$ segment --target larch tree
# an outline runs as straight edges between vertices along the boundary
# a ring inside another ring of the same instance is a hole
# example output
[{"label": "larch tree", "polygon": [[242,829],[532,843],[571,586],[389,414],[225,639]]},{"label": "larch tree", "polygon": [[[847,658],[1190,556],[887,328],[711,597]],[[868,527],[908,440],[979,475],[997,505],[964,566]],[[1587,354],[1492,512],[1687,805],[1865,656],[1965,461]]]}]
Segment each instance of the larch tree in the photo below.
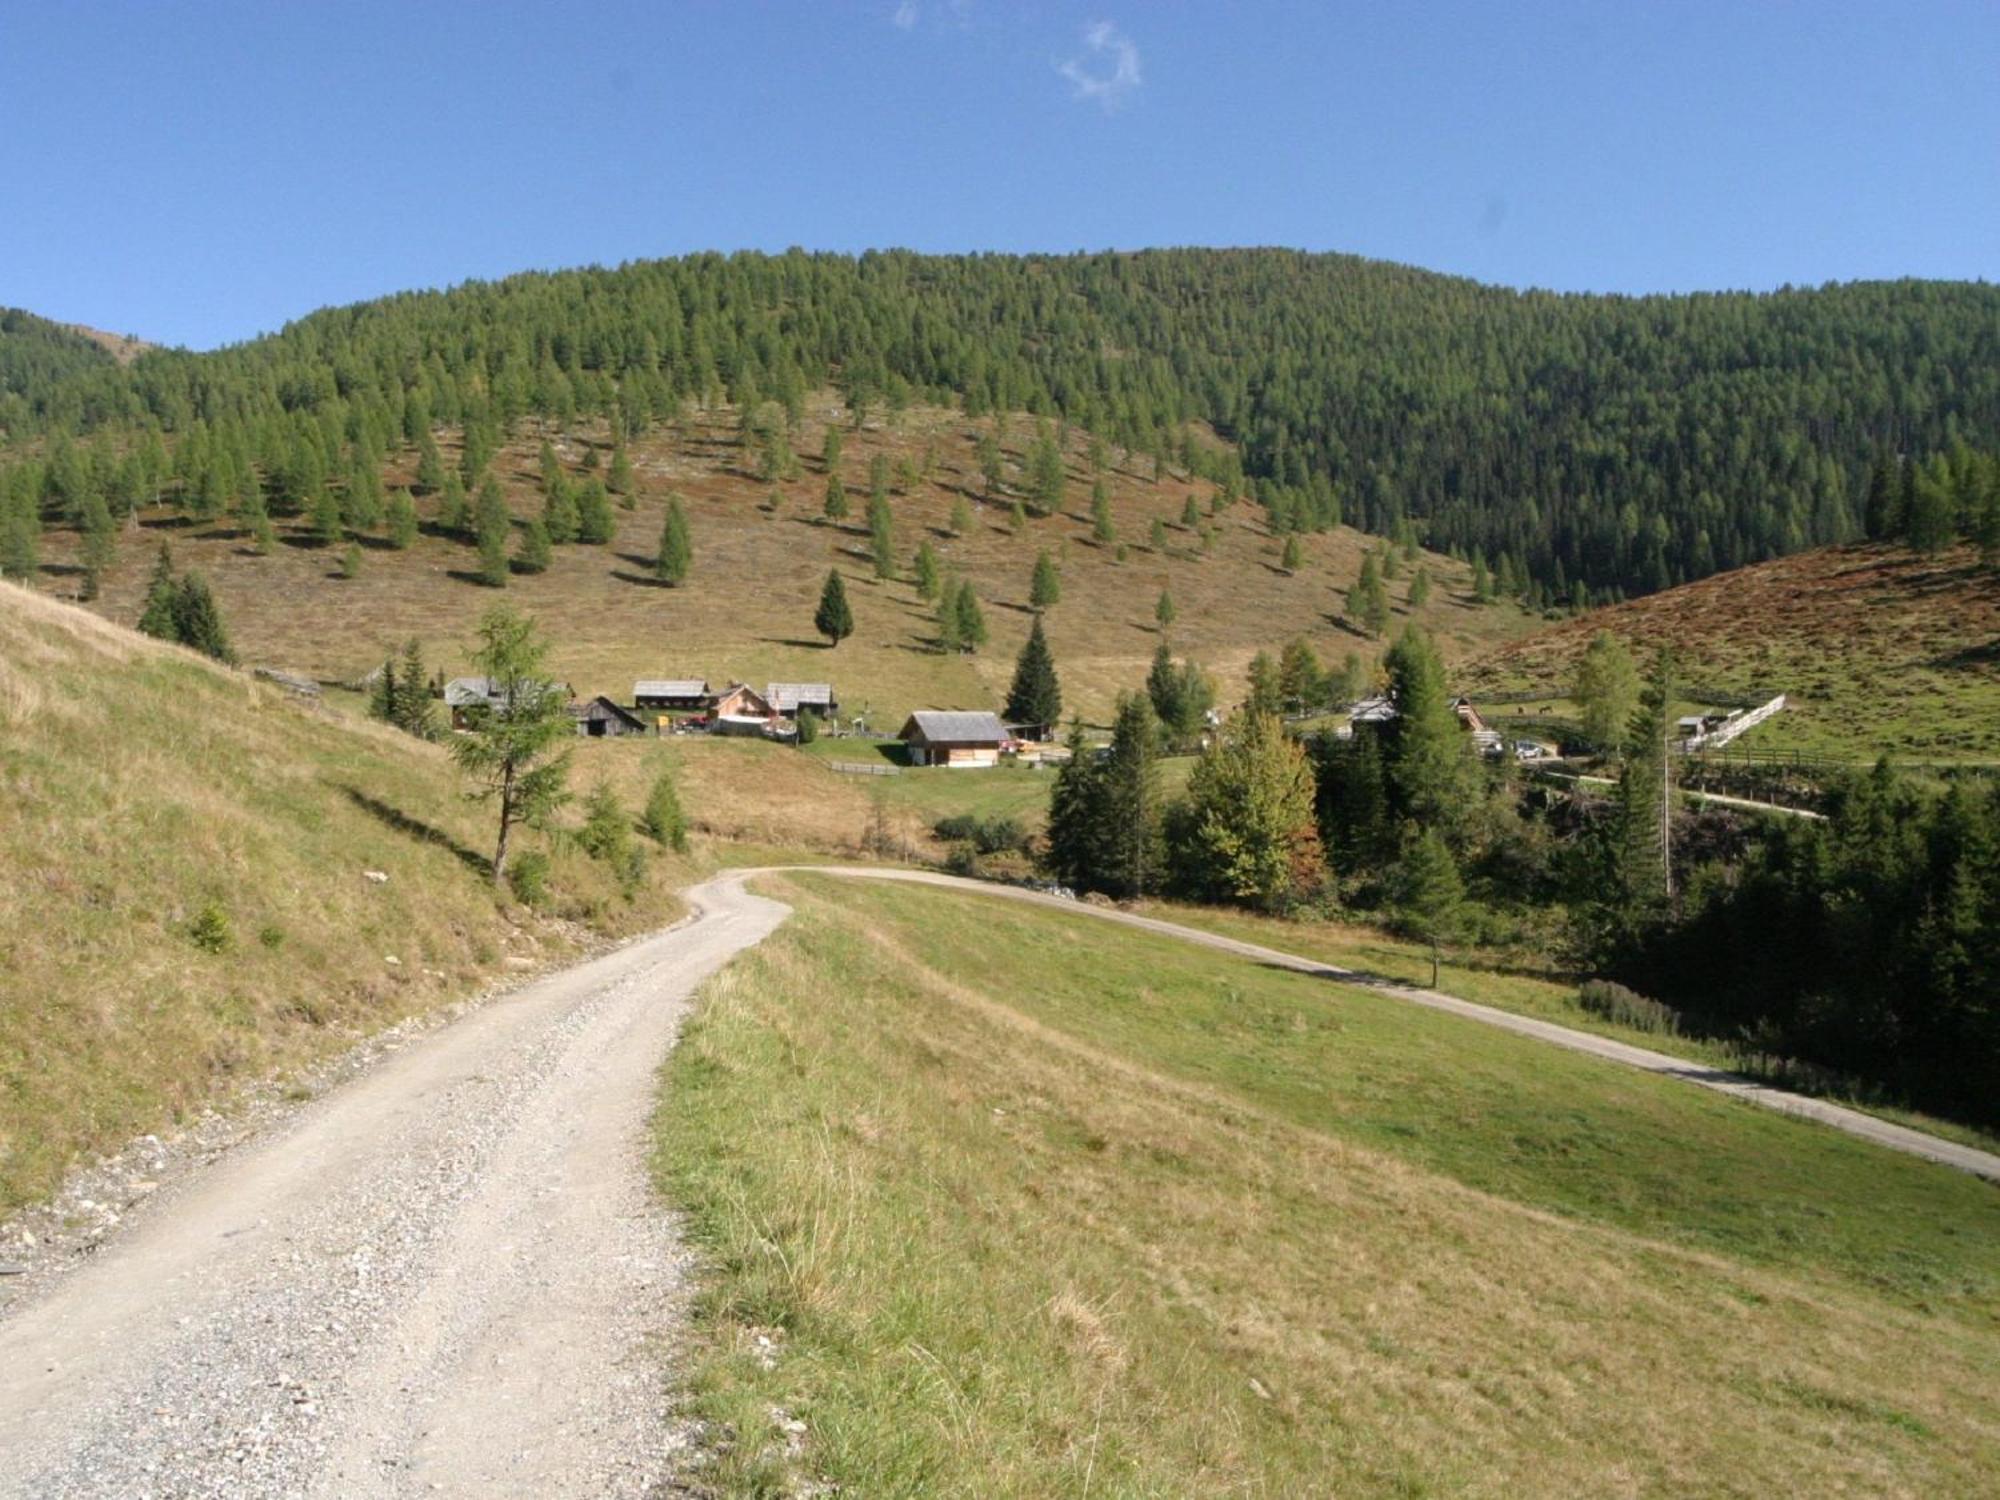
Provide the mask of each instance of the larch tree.
[{"label": "larch tree", "polygon": [[498,828],[490,875],[496,885],[503,881],[512,833],[518,824],[542,821],[565,802],[570,753],[562,747],[574,737],[575,729],[559,689],[547,670],[547,644],[531,620],[502,606],[489,611],[480,625],[481,644],[473,663],[489,683],[489,699],[465,711],[466,732],[453,737],[452,754],[462,773],[476,783],[475,795],[498,804]]},{"label": "larch tree", "polygon": [[1038,554],[1031,578],[1029,597],[1030,606],[1038,612],[1051,608],[1061,600],[1061,586],[1060,575],[1048,550],[1042,550]]},{"label": "larch tree", "polygon": [[1407,832],[1404,847],[1391,881],[1396,912],[1402,924],[1429,947],[1431,960],[1430,984],[1435,987],[1439,981],[1441,948],[1461,936],[1467,914],[1463,883],[1452,848],[1439,829],[1411,827]]},{"label": "larch tree", "polygon": [[692,540],[688,522],[680,495],[676,492],[668,497],[659,546],[654,562],[654,576],[663,583],[678,586],[688,575],[692,560]]},{"label": "larch tree", "polygon": [[506,587],[509,574],[508,545],[511,534],[511,517],[497,479],[489,473],[480,481],[475,504],[474,533],[480,559],[479,580],[490,587]]},{"label": "larch tree", "polygon": [[912,570],[915,588],[918,597],[928,602],[937,598],[941,582],[941,574],[937,556],[928,539],[919,543],[914,557]]},{"label": "larch tree", "polygon": [[1609,631],[1599,629],[1578,661],[1570,692],[1581,709],[1585,739],[1603,752],[1618,751],[1639,700],[1641,681],[1637,667],[1622,641]]},{"label": "larch tree", "polygon": [[1316,778],[1302,746],[1285,734],[1277,716],[1252,705],[1232,716],[1217,740],[1197,762],[1189,778],[1187,808],[1176,864],[1189,888],[1270,911],[1319,889],[1327,873],[1316,820]]}]

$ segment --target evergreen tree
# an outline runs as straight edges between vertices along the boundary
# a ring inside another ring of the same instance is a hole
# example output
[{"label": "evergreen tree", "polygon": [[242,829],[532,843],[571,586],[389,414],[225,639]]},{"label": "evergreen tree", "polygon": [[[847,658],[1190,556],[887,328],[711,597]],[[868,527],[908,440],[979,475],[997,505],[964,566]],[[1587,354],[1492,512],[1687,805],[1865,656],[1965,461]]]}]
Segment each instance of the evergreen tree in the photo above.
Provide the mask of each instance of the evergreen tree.
[{"label": "evergreen tree", "polygon": [[1155,618],[1159,631],[1163,636],[1176,620],[1176,610],[1170,592],[1163,588],[1156,603]]},{"label": "evergreen tree", "polygon": [[577,518],[577,541],[589,545],[604,545],[612,542],[616,528],[616,520],[606,488],[601,481],[594,477],[585,481],[576,492]]},{"label": "evergreen tree", "polygon": [[387,506],[387,534],[391,547],[396,550],[406,550],[414,541],[418,532],[418,518],[413,500],[408,490],[399,488],[390,494]]},{"label": "evergreen tree", "polygon": [[1176,668],[1169,645],[1163,637],[1158,643],[1150,665],[1145,688],[1150,705],[1158,722],[1172,734],[1186,720],[1186,714],[1183,702],[1184,677]]},{"label": "evergreen tree", "polygon": [[840,468],[844,445],[844,438],[841,430],[837,425],[829,424],[825,430],[822,448],[821,462],[824,471],[829,475],[835,474]]},{"label": "evergreen tree", "polygon": [[868,468],[869,500],[871,508],[878,506],[886,509],[889,493],[890,462],[886,453],[878,452],[871,457]]},{"label": "evergreen tree", "polygon": [[649,835],[658,843],[677,852],[684,852],[688,844],[688,827],[671,770],[664,766],[654,777],[642,815],[642,820]]},{"label": "evergreen tree", "polygon": [[1598,630],[1578,662],[1571,695],[1582,709],[1584,737],[1599,750],[1614,752],[1622,745],[1628,726],[1639,701],[1640,681],[1638,670],[1624,644],[1608,631]]},{"label": "evergreen tree", "polygon": [[1184,530],[1193,531],[1200,527],[1201,515],[1194,495],[1190,492],[1184,504],[1180,525]]},{"label": "evergreen tree", "polygon": [[38,571],[41,534],[41,522],[35,502],[25,494],[9,494],[11,486],[0,484],[0,576],[26,585],[31,584]]},{"label": "evergreen tree", "polygon": [[416,488],[426,494],[437,493],[445,484],[446,472],[435,438],[426,429],[418,440],[419,454],[415,477]]},{"label": "evergreen tree", "polygon": [[1042,859],[1042,868],[1060,883],[1077,889],[1090,888],[1102,860],[1100,841],[1103,830],[1100,811],[1103,771],[1085,743],[1080,721],[1073,721],[1066,742],[1068,756],[1059,766],[1051,788]]},{"label": "evergreen tree", "polygon": [[1031,608],[1038,612],[1045,610],[1060,602],[1061,594],[1060,575],[1048,551],[1044,550],[1038,553],[1031,580],[1029,599]]},{"label": "evergreen tree", "polygon": [[1286,536],[1281,557],[1281,567],[1288,573],[1296,573],[1302,562],[1302,550],[1299,538],[1296,533]]},{"label": "evergreen tree", "polygon": [[1309,643],[1302,637],[1296,637],[1284,647],[1279,666],[1279,691],[1284,704],[1293,711],[1302,713],[1322,705],[1326,697],[1326,679],[1319,662]]},{"label": "evergreen tree", "polygon": [[814,617],[815,628],[821,635],[826,636],[831,647],[835,647],[854,632],[854,621],[841,576],[836,568],[829,571]]},{"label": "evergreen tree", "polygon": [[547,645],[531,620],[501,606],[488,612],[480,627],[481,645],[473,661],[492,686],[494,702],[478,704],[466,712],[466,732],[453,737],[452,753],[462,772],[477,783],[477,796],[498,801],[499,826],[491,870],[496,887],[503,881],[512,831],[520,822],[540,822],[567,800],[566,784],[570,755],[563,747],[575,733],[566,705],[546,668]]},{"label": "evergreen tree", "polygon": [[919,598],[929,602],[937,598],[941,581],[941,575],[936,554],[927,539],[919,543],[913,563],[913,572],[916,592]]},{"label": "evergreen tree", "polygon": [[960,495],[953,498],[947,529],[954,536],[961,536],[970,530],[972,525],[972,516],[970,507],[964,496]]},{"label": "evergreen tree", "polygon": [[1667,741],[1671,723],[1673,663],[1669,651],[1659,652],[1627,729],[1624,766],[1620,779],[1611,890],[1616,928],[1629,935],[1659,920],[1673,896],[1671,836],[1670,753]]},{"label": "evergreen tree", "polygon": [[1009,507],[1008,520],[1009,530],[1017,535],[1024,530],[1027,519],[1026,511],[1021,501],[1016,498]]},{"label": "evergreen tree", "polygon": [[1248,670],[1248,695],[1245,701],[1245,710],[1254,715],[1263,715],[1275,718],[1281,713],[1283,698],[1279,666],[1267,651],[1259,650],[1253,657]]},{"label": "evergreen tree", "polygon": [[989,432],[981,434],[976,446],[976,460],[982,479],[985,495],[989,498],[1001,497],[1004,475],[1004,461],[1001,446],[995,435]]},{"label": "evergreen tree", "polygon": [[960,581],[954,602],[957,648],[965,653],[975,653],[988,639],[987,627],[976,593],[969,581]]},{"label": "evergreen tree", "polygon": [[543,525],[552,544],[567,544],[578,540],[580,517],[574,488],[564,474],[557,472],[546,487],[543,516]]},{"label": "evergreen tree", "polygon": [[1155,553],[1163,553],[1168,545],[1165,525],[1162,519],[1156,516],[1152,520],[1149,531],[1149,546]]},{"label": "evergreen tree", "polygon": [[474,522],[474,534],[480,557],[479,580],[490,587],[505,587],[509,577],[508,544],[511,532],[511,517],[497,479],[489,473],[481,480],[477,494]]},{"label": "evergreen tree", "polygon": [[829,471],[824,493],[823,514],[826,519],[837,523],[849,516],[849,505],[844,484],[838,471]]},{"label": "evergreen tree", "polygon": [[87,600],[97,598],[102,577],[116,559],[116,526],[101,490],[93,486],[83,499],[81,520],[82,540],[80,554],[83,570],[82,597]]},{"label": "evergreen tree", "polygon": [[342,510],[339,500],[329,489],[322,485],[317,491],[312,503],[310,518],[315,541],[323,548],[339,543],[344,534]]},{"label": "evergreen tree", "polygon": [[660,542],[654,565],[655,578],[670,585],[678,585],[686,579],[692,562],[691,534],[680,496],[674,492],[668,499]]},{"label": "evergreen tree", "polygon": [[1448,842],[1438,829],[1410,827],[1394,878],[1396,911],[1402,924],[1431,948],[1431,987],[1438,985],[1441,947],[1461,936],[1466,920],[1465,894],[1456,859]]},{"label": "evergreen tree", "polygon": [[149,580],[142,610],[136,628],[142,633],[158,639],[177,640],[174,616],[176,582],[169,545],[162,540]]},{"label": "evergreen tree", "polygon": [[635,479],[632,465],[624,444],[621,439],[614,447],[605,482],[609,492],[623,497],[634,493]]},{"label": "evergreen tree", "polygon": [[1103,765],[1099,809],[1101,862],[1091,883],[1115,896],[1132,898],[1157,890],[1163,862],[1161,797],[1156,756],[1158,731],[1145,698],[1128,694],[1119,698],[1109,754]]},{"label": "evergreen tree", "polygon": [[234,664],[236,659],[215,600],[205,580],[198,574],[191,572],[182,576],[175,587],[170,609],[173,640],[227,664]]},{"label": "evergreen tree", "polygon": [[1430,577],[1427,569],[1419,567],[1414,574],[1407,595],[1407,603],[1410,610],[1414,612],[1420,609],[1427,603],[1431,590]]},{"label": "evergreen tree", "polygon": [[1108,545],[1116,540],[1116,530],[1112,515],[1108,487],[1101,476],[1093,485],[1091,504],[1091,512],[1094,540],[1103,545]]},{"label": "evergreen tree", "polygon": [[1044,432],[1038,439],[1030,455],[1028,487],[1032,512],[1038,516],[1050,516],[1062,510],[1066,488],[1066,468],[1060,447],[1052,436]]},{"label": "evergreen tree", "polygon": [[1933,555],[1949,547],[1955,538],[1958,520],[1955,490],[1949,468],[1941,454],[1923,466],[1919,473],[1913,465],[1914,482],[1907,517],[1907,533],[1910,546],[1922,554]]},{"label": "evergreen tree", "polygon": [[1469,741],[1460,724],[1447,691],[1443,665],[1434,645],[1420,627],[1412,625],[1403,632],[1385,659],[1397,716],[1390,726],[1385,757],[1389,788],[1399,812],[1426,830],[1438,830],[1456,844],[1473,798],[1474,766],[1468,748]]},{"label": "evergreen tree", "polygon": [[342,512],[344,522],[356,531],[371,531],[381,524],[384,509],[383,488],[376,465],[369,455],[362,453],[357,455],[348,475]]},{"label": "evergreen tree", "polygon": [[1356,582],[1349,590],[1344,603],[1344,611],[1350,623],[1357,625],[1370,637],[1379,636],[1386,627],[1389,615],[1388,595],[1374,556],[1371,552],[1365,556]]},{"label": "evergreen tree", "polygon": [[893,578],[895,571],[893,518],[886,493],[875,493],[870,496],[867,519],[870,536],[870,548],[876,576],[883,579]]},{"label": "evergreen tree", "polygon": [[346,581],[359,577],[362,570],[363,560],[361,549],[358,543],[350,541],[342,554],[339,567],[339,576]]},{"label": "evergreen tree", "polygon": [[1004,712],[1008,722],[1027,725],[1054,725],[1060,721],[1062,705],[1061,692],[1054,661],[1038,615],[1032,623],[1030,633],[1018,657]]},{"label": "evergreen tree", "polygon": [[531,518],[521,527],[512,564],[512,571],[523,574],[538,574],[546,571],[552,562],[552,546],[544,524],[540,518]]},{"label": "evergreen tree", "polygon": [[1229,720],[1217,742],[1204,752],[1189,776],[1187,808],[1173,855],[1177,877],[1186,888],[1201,895],[1243,902],[1265,909],[1277,909],[1318,888],[1326,877],[1324,858],[1315,815],[1316,781],[1303,749],[1285,734],[1276,715],[1248,705]]},{"label": "evergreen tree", "polygon": [[427,673],[422,657],[420,643],[413,638],[406,643],[400,668],[392,674],[385,663],[384,679],[393,682],[388,696],[389,718],[397,727],[420,739],[431,740],[438,738]]},{"label": "evergreen tree", "polygon": [[454,469],[446,473],[442,482],[439,515],[440,528],[448,535],[463,538],[470,534],[472,525],[469,506],[462,482]]}]

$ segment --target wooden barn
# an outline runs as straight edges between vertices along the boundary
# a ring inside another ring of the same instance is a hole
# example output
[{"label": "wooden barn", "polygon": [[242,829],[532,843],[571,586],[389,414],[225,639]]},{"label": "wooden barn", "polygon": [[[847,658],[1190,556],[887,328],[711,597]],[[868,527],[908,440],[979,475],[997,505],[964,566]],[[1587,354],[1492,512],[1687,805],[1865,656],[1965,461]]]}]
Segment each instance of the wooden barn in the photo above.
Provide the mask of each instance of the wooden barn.
[{"label": "wooden barn", "polygon": [[995,767],[1011,736],[994,713],[981,711],[917,711],[911,715],[898,736],[908,748],[910,764],[921,766],[972,767]]},{"label": "wooden barn", "polygon": [[588,737],[615,737],[649,732],[649,726],[640,717],[601,694],[585,702],[571,705],[570,711],[577,723],[577,734]]},{"label": "wooden barn", "polygon": [[654,679],[635,681],[632,699],[634,706],[640,709],[687,713],[703,712],[709,707],[712,697],[708,682],[703,679]]},{"label": "wooden barn", "polygon": [[[504,685],[482,676],[455,678],[445,684],[444,697],[453,730],[465,730],[474,718],[486,713],[503,713],[511,705]],[[559,694],[565,703],[572,697],[569,685],[561,682],[539,683],[524,683],[521,688],[533,687]]]},{"label": "wooden barn", "polygon": [[795,719],[801,710],[809,709],[821,720],[833,718],[839,710],[832,686],[827,683],[769,683],[764,696],[776,713],[788,719]]}]

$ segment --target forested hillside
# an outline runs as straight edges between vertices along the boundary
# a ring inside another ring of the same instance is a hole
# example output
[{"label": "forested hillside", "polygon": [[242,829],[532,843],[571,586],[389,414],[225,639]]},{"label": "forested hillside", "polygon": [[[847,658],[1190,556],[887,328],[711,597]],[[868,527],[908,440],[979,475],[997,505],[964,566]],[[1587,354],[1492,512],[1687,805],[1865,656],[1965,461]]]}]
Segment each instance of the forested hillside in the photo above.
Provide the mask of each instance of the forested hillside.
[{"label": "forested hillside", "polygon": [[[318,312],[269,337],[212,354],[149,352],[125,370],[81,339],[51,340],[49,325],[0,325],[0,419],[10,441],[154,426],[242,469],[254,461],[277,493],[301,442],[338,449],[436,425],[504,428],[527,412],[568,419],[614,411],[632,435],[688,404],[726,399],[745,412],[774,399],[795,416],[808,391],[832,378],[849,400],[889,408],[950,398],[972,415],[1015,408],[1062,419],[1129,448],[1185,458],[1191,420],[1203,419],[1233,446],[1194,456],[1225,486],[1246,475],[1280,528],[1319,529],[1341,519],[1386,534],[1411,523],[1432,548],[1483,560],[1506,586],[1565,601],[1647,591],[1861,532],[1869,464],[1885,454],[1933,455],[1960,443],[2000,446],[2000,287],[1898,281],[1752,294],[1633,298],[1518,292],[1340,255],[1188,250],[1056,257],[740,254],[519,277]],[[340,472],[343,454],[321,452],[321,472]]]}]

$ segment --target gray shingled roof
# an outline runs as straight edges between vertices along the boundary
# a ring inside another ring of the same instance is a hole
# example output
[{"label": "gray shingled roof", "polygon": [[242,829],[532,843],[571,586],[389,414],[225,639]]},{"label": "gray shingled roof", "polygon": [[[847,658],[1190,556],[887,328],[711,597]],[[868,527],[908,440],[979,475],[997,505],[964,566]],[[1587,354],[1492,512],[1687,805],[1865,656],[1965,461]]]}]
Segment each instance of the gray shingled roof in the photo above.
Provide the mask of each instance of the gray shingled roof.
[{"label": "gray shingled roof", "polygon": [[640,680],[634,683],[634,699],[642,697],[691,698],[707,696],[708,684],[704,679],[664,679],[660,680]]},{"label": "gray shingled roof", "polygon": [[827,683],[774,683],[767,684],[765,698],[779,712],[794,711],[802,705],[824,707],[834,702],[831,685]]},{"label": "gray shingled roof", "polygon": [[917,711],[911,715],[910,722],[928,743],[999,743],[1011,737],[996,715],[987,711]]}]

